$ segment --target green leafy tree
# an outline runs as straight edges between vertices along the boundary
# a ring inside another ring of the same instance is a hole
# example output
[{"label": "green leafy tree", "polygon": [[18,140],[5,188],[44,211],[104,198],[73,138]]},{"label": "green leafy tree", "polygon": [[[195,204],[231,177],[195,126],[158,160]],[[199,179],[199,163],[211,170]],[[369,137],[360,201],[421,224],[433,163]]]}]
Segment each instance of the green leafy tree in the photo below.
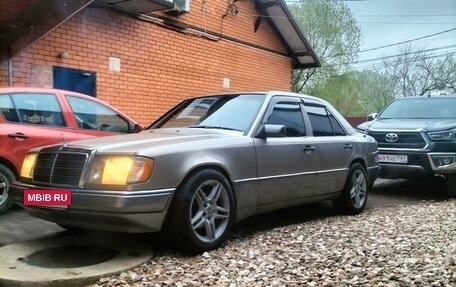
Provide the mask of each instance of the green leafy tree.
[{"label": "green leafy tree", "polygon": [[357,59],[362,36],[361,31],[351,11],[343,1],[333,0],[301,0],[298,2],[289,2],[290,9],[303,31],[310,44],[317,54],[322,64],[322,68],[302,69],[298,69],[293,72],[293,91],[298,92],[309,92],[314,85],[320,85],[327,79],[332,76],[343,73],[349,69],[351,64]]},{"label": "green leafy tree", "polygon": [[363,109],[366,114],[378,112],[394,99],[394,85],[392,80],[386,75],[378,72],[370,71],[365,71],[361,72],[358,72],[356,77],[358,83],[359,103]]},{"label": "green leafy tree", "polygon": [[353,71],[341,75],[333,76],[328,79],[322,84],[314,86],[311,93],[328,101],[345,116],[364,116],[370,113],[378,112],[394,99],[394,87],[393,82],[389,77],[384,74],[372,71]]},{"label": "green leafy tree", "polygon": [[341,75],[332,76],[326,80],[323,84],[317,85],[312,89],[312,94],[324,99],[331,103],[343,116],[356,116],[365,115],[364,110],[359,101],[359,85],[356,72],[352,72]]}]

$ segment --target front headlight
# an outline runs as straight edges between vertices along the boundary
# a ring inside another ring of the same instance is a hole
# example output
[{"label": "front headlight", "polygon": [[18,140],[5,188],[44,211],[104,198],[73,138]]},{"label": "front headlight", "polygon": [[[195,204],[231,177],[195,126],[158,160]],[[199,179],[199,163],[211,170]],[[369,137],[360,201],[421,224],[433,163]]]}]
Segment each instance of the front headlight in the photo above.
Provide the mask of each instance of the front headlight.
[{"label": "front headlight", "polygon": [[100,184],[123,185],[139,183],[144,183],[149,179],[153,168],[153,160],[148,158],[136,156],[96,156],[89,173],[87,183],[94,184]]},{"label": "front headlight", "polygon": [[432,141],[435,141],[456,142],[456,130],[447,130],[449,131],[434,132],[428,133],[429,136]]},{"label": "front headlight", "polygon": [[33,178],[33,175],[34,169],[38,154],[36,153],[31,153],[27,154],[23,162],[20,174],[22,176],[20,177],[29,178]]}]

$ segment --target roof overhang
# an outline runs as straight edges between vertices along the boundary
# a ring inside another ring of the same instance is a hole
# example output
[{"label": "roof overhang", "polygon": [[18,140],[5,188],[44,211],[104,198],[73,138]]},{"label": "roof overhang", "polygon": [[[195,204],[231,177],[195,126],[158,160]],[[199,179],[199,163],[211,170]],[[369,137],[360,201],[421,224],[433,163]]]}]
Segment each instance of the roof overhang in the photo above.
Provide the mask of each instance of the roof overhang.
[{"label": "roof overhang", "polygon": [[256,6],[260,13],[259,20],[262,16],[271,25],[287,50],[290,57],[294,59],[294,63],[293,68],[298,69],[320,67],[321,65],[317,55],[313,50],[288,8],[287,4],[282,0],[255,0]]},{"label": "roof overhang", "polygon": [[12,58],[25,49],[76,13],[94,0],[73,0],[69,1],[53,0],[30,0],[28,1],[1,1],[0,4],[1,13],[0,18],[0,66]]}]

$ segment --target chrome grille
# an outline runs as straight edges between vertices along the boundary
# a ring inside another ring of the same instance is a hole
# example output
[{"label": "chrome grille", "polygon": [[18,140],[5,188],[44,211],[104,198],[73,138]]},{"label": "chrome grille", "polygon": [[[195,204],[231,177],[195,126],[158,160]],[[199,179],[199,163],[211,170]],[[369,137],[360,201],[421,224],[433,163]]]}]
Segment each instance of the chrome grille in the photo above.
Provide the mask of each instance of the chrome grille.
[{"label": "chrome grille", "polygon": [[368,134],[374,138],[377,142],[379,148],[392,148],[415,149],[421,149],[425,148],[427,144],[422,135],[418,132],[394,132],[398,137],[397,141],[391,143],[391,142],[386,141],[386,135],[393,132],[369,132]]},{"label": "chrome grille", "polygon": [[33,181],[46,184],[64,186],[80,186],[88,160],[90,155],[90,151],[75,151],[71,149],[65,150],[64,149],[54,152],[42,152],[38,155],[33,174]]}]

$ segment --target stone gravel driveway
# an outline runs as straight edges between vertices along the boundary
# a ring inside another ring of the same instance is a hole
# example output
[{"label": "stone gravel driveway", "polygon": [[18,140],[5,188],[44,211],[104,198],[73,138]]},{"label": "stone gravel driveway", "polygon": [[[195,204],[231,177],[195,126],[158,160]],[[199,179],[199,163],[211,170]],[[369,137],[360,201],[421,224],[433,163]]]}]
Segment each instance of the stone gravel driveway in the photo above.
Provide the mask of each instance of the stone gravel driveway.
[{"label": "stone gravel driveway", "polygon": [[113,277],[100,279],[94,286],[221,286],[415,286],[456,286],[456,199],[423,200],[409,204],[402,204],[399,198],[396,203],[385,205],[380,208],[371,208],[359,216],[338,216],[329,205],[322,204],[310,205],[254,217],[236,226],[231,237],[224,246],[216,250],[195,256],[180,253],[171,247],[157,247],[157,257],[140,267]]}]

